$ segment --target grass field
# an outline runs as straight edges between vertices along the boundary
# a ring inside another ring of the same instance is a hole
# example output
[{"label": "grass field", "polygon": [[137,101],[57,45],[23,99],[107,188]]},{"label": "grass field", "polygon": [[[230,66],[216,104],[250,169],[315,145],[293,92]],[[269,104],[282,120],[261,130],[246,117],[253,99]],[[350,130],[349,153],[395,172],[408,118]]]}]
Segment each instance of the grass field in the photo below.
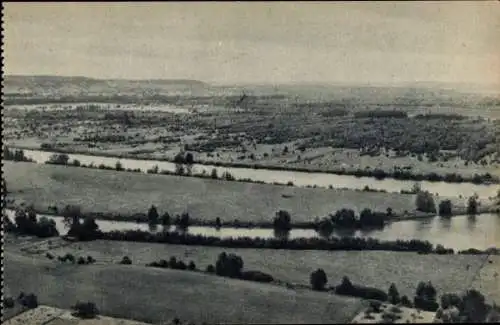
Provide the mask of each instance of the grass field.
[{"label": "grass field", "polygon": [[[52,250],[55,255],[63,255],[69,252],[75,255],[91,255],[100,263],[117,263],[125,256],[129,256],[134,264],[141,265],[161,259],[169,259],[172,255],[186,262],[194,261],[199,269],[204,270],[208,264],[215,264],[218,255],[223,251],[239,254],[244,259],[244,269],[261,271],[271,274],[275,279],[296,284],[309,285],[309,274],[318,268],[323,268],[328,276],[328,285],[338,285],[343,276],[348,276],[353,282],[386,290],[393,281],[401,293],[413,297],[418,282],[431,280],[439,294],[464,290],[470,286],[475,274],[486,257],[466,255],[419,255],[415,253],[365,251],[337,251],[333,252],[319,251],[269,250],[243,249],[225,249],[210,247],[155,244],[127,242],[94,241],[83,243],[76,243],[69,246]],[[468,263],[471,269],[465,269]]]},{"label": "grass field", "polygon": [[478,273],[473,282],[473,287],[477,288],[480,292],[484,294],[490,301],[495,301],[497,304],[500,303],[500,256],[490,255],[488,261],[485,261],[484,265]]},{"label": "grass field", "polygon": [[204,321],[210,323],[343,323],[350,321],[364,306],[359,300],[306,290],[298,291],[288,290],[282,287],[228,279],[191,272],[148,268],[142,266],[104,265],[64,265],[47,260],[40,256],[30,257],[10,252],[4,252],[5,284],[10,292],[17,293],[21,291],[37,293],[40,304],[69,309],[77,300],[95,302],[103,315],[154,323],[168,321],[175,317],[197,323]]},{"label": "grass field", "polygon": [[[126,215],[137,213],[146,213],[152,204],[157,206],[160,214],[167,211],[171,214],[187,211],[195,219],[213,220],[219,216],[224,222],[236,219],[242,221],[270,221],[278,210],[283,209],[291,213],[293,222],[314,220],[316,216],[321,217],[342,208],[351,208],[355,210],[366,208],[383,212],[390,206],[394,212],[412,211],[415,207],[413,195],[313,188],[302,188],[250,183],[230,182],[189,177],[158,175],[151,175],[61,166],[5,162],[4,171],[10,198],[34,204],[36,209],[41,212],[47,210],[48,206],[55,205],[60,209],[69,204],[79,204],[84,212],[99,212]],[[283,194],[292,195],[286,199]]]}]

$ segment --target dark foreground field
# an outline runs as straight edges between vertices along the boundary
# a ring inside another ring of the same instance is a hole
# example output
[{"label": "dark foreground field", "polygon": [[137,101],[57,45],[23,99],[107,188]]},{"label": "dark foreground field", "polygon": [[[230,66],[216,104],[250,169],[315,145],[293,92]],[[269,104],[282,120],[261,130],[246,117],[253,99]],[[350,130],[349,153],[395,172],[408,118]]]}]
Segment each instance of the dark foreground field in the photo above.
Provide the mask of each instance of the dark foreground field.
[{"label": "dark foreground field", "polygon": [[175,317],[196,322],[223,323],[348,323],[362,307],[362,303],[358,300],[305,290],[295,291],[275,286],[228,279],[190,272],[148,268],[142,266],[104,265],[65,265],[39,257],[33,258],[6,251],[4,255],[5,275],[5,285],[12,293],[27,292],[37,293],[40,304],[68,308],[78,300],[94,301],[104,315],[156,323],[170,320]]},{"label": "dark foreground field", "polygon": [[[213,220],[218,216],[224,221],[236,220],[257,222],[271,220],[279,209],[288,210],[292,216],[292,222],[310,221],[342,208],[350,208],[358,211],[365,208],[383,212],[390,206],[394,212],[412,211],[415,207],[413,195],[386,193],[358,192],[350,190],[316,189],[221,181],[188,177],[138,174],[134,173],[79,168],[75,167],[5,162],[4,172],[11,198],[33,204],[39,212],[47,211],[48,206],[55,205],[60,209],[69,204],[81,205],[83,212],[98,212],[125,215],[137,213],[146,213],[152,204],[157,206],[160,214],[166,211],[172,214],[187,211],[195,219]],[[286,199],[283,194],[290,196]]]},{"label": "dark foreground field", "polygon": [[328,285],[338,285],[343,276],[348,276],[353,282],[386,290],[393,281],[401,293],[413,297],[418,281],[432,281],[438,291],[438,295],[447,292],[461,291],[471,286],[474,276],[480,268],[487,256],[457,255],[421,255],[414,253],[367,251],[304,251],[256,249],[225,249],[210,247],[152,244],[124,242],[94,241],[85,243],[78,243],[51,251],[55,255],[61,256],[67,253],[72,253],[76,256],[91,255],[100,263],[117,263],[125,256],[129,256],[135,265],[141,265],[162,259],[168,260],[172,256],[187,262],[194,261],[199,269],[204,270],[208,264],[215,264],[218,255],[223,251],[240,255],[244,262],[244,269],[261,271],[271,274],[275,279],[296,284],[309,285],[309,274],[318,268],[323,268],[328,276]]}]

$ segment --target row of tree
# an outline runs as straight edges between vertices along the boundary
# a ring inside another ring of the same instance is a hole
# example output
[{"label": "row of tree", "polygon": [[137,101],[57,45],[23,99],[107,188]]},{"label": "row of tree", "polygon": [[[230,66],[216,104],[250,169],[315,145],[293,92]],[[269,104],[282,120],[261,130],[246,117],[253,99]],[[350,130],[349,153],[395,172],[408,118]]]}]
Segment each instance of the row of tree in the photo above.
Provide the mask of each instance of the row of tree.
[{"label": "row of tree", "polygon": [[44,238],[58,236],[59,234],[54,220],[44,217],[38,218],[32,206],[25,209],[19,208],[15,211],[14,223],[7,215],[3,215],[5,231],[8,232],[24,235],[29,235]]},{"label": "row of tree", "polygon": [[[456,323],[471,322],[476,323],[487,322],[496,322],[500,321],[500,308],[487,304],[484,296],[478,291],[474,289],[467,290],[464,294],[460,295],[453,293],[445,293],[440,298],[440,304],[437,300],[437,291],[431,282],[419,282],[416,288],[413,302],[410,301],[407,296],[401,296],[394,283],[391,284],[387,292],[376,288],[367,287],[353,284],[347,276],[344,276],[340,284],[332,288],[338,294],[359,297],[365,299],[372,299],[380,301],[386,301],[394,305],[400,304],[407,307],[416,308],[427,311],[436,312],[436,316],[445,322],[450,323]],[[310,274],[310,284],[313,290],[321,291],[325,290],[328,282],[327,275],[323,269],[318,269]],[[371,303],[372,310],[376,312],[380,312],[381,303]]]}]

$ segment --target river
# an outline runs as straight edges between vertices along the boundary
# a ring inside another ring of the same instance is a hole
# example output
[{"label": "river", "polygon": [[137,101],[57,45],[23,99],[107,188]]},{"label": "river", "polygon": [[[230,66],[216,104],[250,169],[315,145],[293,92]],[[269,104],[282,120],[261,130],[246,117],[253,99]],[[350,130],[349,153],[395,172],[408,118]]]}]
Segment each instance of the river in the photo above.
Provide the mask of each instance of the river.
[{"label": "river", "polygon": [[[492,247],[500,247],[500,215],[490,214],[482,214],[478,216],[458,216],[451,218],[435,217],[430,219],[410,220],[388,224],[384,229],[376,230],[335,231],[332,236],[345,236],[368,237],[391,241],[400,239],[407,240],[415,239],[428,241],[435,245],[440,244],[448,248],[459,250],[474,248],[483,250]],[[252,237],[269,238],[274,237],[273,229],[252,228],[254,229],[224,227],[217,231],[214,227],[197,226],[188,227],[188,233],[196,235],[212,236],[224,238],[229,237]],[[131,222],[96,220],[101,231],[124,230],[163,231],[163,226],[158,226],[153,230],[148,225]],[[288,238],[310,238],[319,236],[313,229],[292,229]],[[46,216],[45,217],[55,220],[57,228],[60,234],[65,234],[67,230],[64,225],[62,217]],[[13,220],[13,211],[8,210],[7,215]],[[170,230],[175,230],[172,226]],[[37,215],[41,217],[45,215]]]},{"label": "river", "polygon": [[[346,175],[337,175],[325,173],[312,173],[292,171],[272,170],[245,168],[223,167],[194,164],[192,173],[200,173],[204,170],[208,174],[215,168],[220,176],[226,171],[231,173],[236,179],[245,178],[268,183],[278,182],[283,183],[292,182],[297,186],[313,186],[355,189],[362,189],[367,186],[372,189],[384,190],[390,192],[398,192],[411,189],[416,182],[391,179],[378,180],[371,177],[358,177]],[[500,188],[497,184],[491,184],[453,183],[421,181],[419,183],[422,189],[446,197],[469,197],[476,194],[482,199],[496,196],[497,192]],[[175,163],[161,161],[118,158],[87,155],[83,154],[68,154],[70,161],[76,159],[81,163],[88,165],[92,163],[96,166],[102,164],[114,167],[119,160],[124,168],[140,169],[144,172],[156,166],[161,170],[175,171]],[[54,152],[35,150],[24,150],[26,156],[34,160],[38,163],[45,163]]]}]

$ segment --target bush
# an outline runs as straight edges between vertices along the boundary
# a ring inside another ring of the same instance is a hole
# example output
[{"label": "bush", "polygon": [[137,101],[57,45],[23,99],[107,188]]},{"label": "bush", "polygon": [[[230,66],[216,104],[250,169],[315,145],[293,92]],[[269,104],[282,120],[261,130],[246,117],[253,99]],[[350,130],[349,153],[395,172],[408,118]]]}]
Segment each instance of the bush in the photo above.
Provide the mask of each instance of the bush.
[{"label": "bush", "polygon": [[131,259],[127,256],[124,256],[120,262],[119,264],[127,265],[131,265],[132,263]]},{"label": "bush", "polygon": [[74,255],[73,255],[69,253],[68,252],[65,256],[66,260],[70,261],[71,263],[75,263],[75,259]]},{"label": "bush", "polygon": [[98,314],[99,312],[96,306],[93,302],[77,302],[72,308],[74,311],[75,316],[86,319],[90,319],[95,318]]},{"label": "bush", "polygon": [[425,311],[434,312],[436,312],[439,307],[439,305],[435,300],[429,299],[423,296],[415,296],[414,299],[414,304],[415,308],[417,308],[421,309]]},{"label": "bush", "polygon": [[363,298],[366,299],[370,299],[382,301],[388,301],[388,295],[382,290],[376,288],[368,287],[357,285],[353,285],[350,281],[348,277],[344,277],[341,284],[335,287],[335,291],[337,294]]},{"label": "bush", "polygon": [[54,255],[50,254],[52,253],[47,252],[45,256],[49,259],[52,259],[50,260],[54,259]]},{"label": "bush", "polygon": [[310,274],[310,283],[313,290],[321,291],[324,290],[326,283],[328,282],[326,274],[323,269],[318,269]]},{"label": "bush", "polygon": [[241,276],[241,272],[243,268],[243,261],[241,257],[237,255],[233,254],[227,254],[223,251],[219,256],[215,266],[215,273],[220,276],[225,276],[234,278],[238,278]]},{"label": "bush", "polygon": [[4,297],[3,306],[6,308],[13,308],[15,304],[15,302],[13,298],[11,297],[6,297],[5,299]]},{"label": "bush", "polygon": [[86,259],[83,257],[79,257],[77,261],[77,264],[81,265],[86,264]]},{"label": "bush", "polygon": [[209,273],[215,273],[215,267],[211,264],[206,267],[206,272]]},{"label": "bush", "polygon": [[27,295],[26,295],[21,298],[20,301],[22,305],[28,308],[33,309],[38,307],[38,301],[37,296],[32,293]]},{"label": "bush", "polygon": [[274,281],[274,277],[269,274],[259,271],[243,271],[240,278],[243,280],[254,281],[256,282],[269,283]]},{"label": "bush", "polygon": [[95,263],[96,260],[91,256],[89,256],[91,255],[87,256],[87,263],[90,264]]},{"label": "bush", "polygon": [[192,261],[190,261],[187,268],[189,269],[187,270],[192,270],[190,271],[196,270],[196,264]]}]

